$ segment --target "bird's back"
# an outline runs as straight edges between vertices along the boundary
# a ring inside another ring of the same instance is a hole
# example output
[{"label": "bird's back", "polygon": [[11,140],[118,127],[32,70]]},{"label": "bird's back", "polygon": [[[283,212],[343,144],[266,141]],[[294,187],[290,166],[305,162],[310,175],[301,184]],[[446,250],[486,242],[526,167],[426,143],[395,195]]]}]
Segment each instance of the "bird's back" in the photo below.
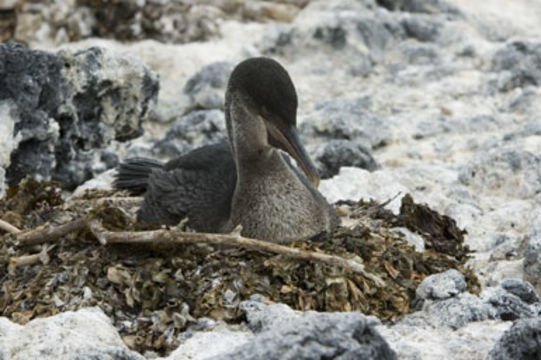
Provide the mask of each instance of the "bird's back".
[{"label": "bird's back", "polygon": [[189,217],[189,225],[197,231],[210,232],[218,232],[229,217],[231,200],[236,182],[236,175],[235,164],[228,144],[224,142],[219,144],[204,146],[167,163],[161,168],[156,168],[152,170],[148,178],[148,182],[144,201],[138,215],[139,222],[146,223],[176,225],[185,217]]}]

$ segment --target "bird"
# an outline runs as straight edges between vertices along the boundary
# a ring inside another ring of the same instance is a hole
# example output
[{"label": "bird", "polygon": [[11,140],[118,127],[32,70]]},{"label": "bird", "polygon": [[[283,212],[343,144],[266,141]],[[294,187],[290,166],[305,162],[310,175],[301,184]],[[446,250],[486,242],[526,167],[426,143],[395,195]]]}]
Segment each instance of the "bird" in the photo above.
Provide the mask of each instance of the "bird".
[{"label": "bird", "polygon": [[[176,225],[187,216],[189,226],[198,232],[227,233],[240,228],[241,236],[282,244],[309,239],[325,233],[331,234],[338,225],[339,218],[335,210],[317,189],[320,180],[316,169],[299,138],[296,127],[298,102],[295,87],[286,69],[276,60],[266,57],[253,57],[240,62],[233,70],[229,78],[225,95],[225,117],[228,140],[221,143],[203,146],[166,163],[144,158],[129,158],[119,166],[114,184],[115,188],[128,190],[133,194],[144,193],[144,200],[138,212],[138,221],[144,224]],[[298,166],[293,165],[292,157]]]}]

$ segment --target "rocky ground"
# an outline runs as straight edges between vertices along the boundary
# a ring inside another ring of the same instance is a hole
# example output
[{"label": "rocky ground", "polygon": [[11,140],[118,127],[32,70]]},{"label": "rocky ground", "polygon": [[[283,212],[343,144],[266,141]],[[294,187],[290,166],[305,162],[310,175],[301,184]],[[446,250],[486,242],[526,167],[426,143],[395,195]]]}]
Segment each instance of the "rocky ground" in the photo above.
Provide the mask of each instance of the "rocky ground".
[{"label": "rocky ground", "polygon": [[[247,321],[234,325],[202,319],[178,339],[182,346],[168,356],[172,359],[241,358],[341,358],[468,359],[534,359],[541,351],[541,279],[541,3],[526,0],[473,2],[467,0],[259,1],[251,3],[227,0],[194,6],[157,1],[115,2],[111,9],[96,1],[36,2],[0,2],[0,28],[2,39],[16,39],[29,45],[33,52],[15,44],[0,46],[0,182],[14,185],[25,175],[61,181],[69,192],[78,186],[107,188],[112,169],[122,158],[139,155],[166,158],[223,138],[223,95],[228,75],[235,63],[246,57],[260,55],[275,57],[288,69],[299,93],[299,120],[302,138],[325,178],[320,188],[329,201],[371,199],[381,202],[394,198],[386,207],[397,214],[404,194],[457,221],[467,232],[463,240],[474,252],[468,262],[483,285],[479,296],[467,292],[463,274],[452,270],[429,276],[417,287],[414,312],[392,323],[354,313],[295,313],[284,304],[267,305],[257,297],[239,305]],[[31,321],[25,327],[0,317],[0,358],[27,358],[78,351],[87,355],[140,359],[144,356],[128,349],[102,310],[91,308]],[[393,228],[423,252],[423,237],[402,226]],[[29,338],[51,336],[69,346],[59,350],[55,342],[32,343]],[[117,13],[125,15],[120,25],[114,18]]]}]

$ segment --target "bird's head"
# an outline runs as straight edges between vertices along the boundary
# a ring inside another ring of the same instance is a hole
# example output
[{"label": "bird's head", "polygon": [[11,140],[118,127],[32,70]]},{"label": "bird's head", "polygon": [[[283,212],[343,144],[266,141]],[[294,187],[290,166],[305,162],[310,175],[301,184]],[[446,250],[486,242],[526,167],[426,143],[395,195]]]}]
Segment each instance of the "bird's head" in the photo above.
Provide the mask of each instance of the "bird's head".
[{"label": "bird's head", "polygon": [[286,70],[275,60],[263,57],[248,59],[238,64],[231,74],[226,94],[226,120],[228,132],[233,145],[233,151],[238,152],[235,148],[235,142],[241,142],[248,143],[252,147],[269,145],[287,152],[298,164],[310,182],[317,188],[319,181],[319,177],[316,169],[307,154],[299,139],[296,126],[297,96],[292,80]]}]

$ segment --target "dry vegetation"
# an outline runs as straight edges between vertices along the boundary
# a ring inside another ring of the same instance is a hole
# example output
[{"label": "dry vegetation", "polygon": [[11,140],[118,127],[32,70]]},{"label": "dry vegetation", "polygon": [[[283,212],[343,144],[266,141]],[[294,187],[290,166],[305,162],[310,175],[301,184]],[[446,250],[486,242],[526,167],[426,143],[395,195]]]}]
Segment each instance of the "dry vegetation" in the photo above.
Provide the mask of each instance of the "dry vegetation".
[{"label": "dry vegetation", "polygon": [[[188,229],[180,228],[151,231],[154,240],[143,244],[100,244],[95,235],[101,232],[112,235],[105,240],[139,233],[143,228],[132,219],[137,203],[118,194],[95,191],[76,201],[63,202],[58,184],[24,180],[19,186],[10,188],[6,197],[0,203],[0,219],[24,231],[19,234],[0,231],[0,276],[2,287],[0,294],[0,313],[21,324],[33,319],[87,306],[99,306],[110,316],[127,344],[138,351],[153,350],[164,354],[176,347],[176,335],[197,318],[205,316],[233,322],[242,320],[236,304],[256,293],[271,301],[282,302],[297,310],[340,311],[359,311],[392,322],[411,311],[417,285],[428,275],[455,268],[466,275],[469,291],[477,293],[480,288],[474,273],[465,267],[469,251],[463,244],[463,233],[450,218],[440,215],[423,205],[415,204],[409,195],[404,196],[400,215],[396,216],[375,202],[345,202],[337,204],[340,212],[353,227],[341,227],[333,234],[294,244],[288,249],[303,249],[312,253],[338,256],[346,261],[362,264],[362,272],[334,262],[326,263],[307,257],[292,257],[287,251],[278,253],[271,247],[246,246],[234,239],[243,238],[233,234],[223,236],[219,242],[212,241],[179,243]],[[87,226],[76,226],[59,235],[41,239],[45,244],[29,245],[23,241],[29,230],[40,228],[43,233],[64,224],[73,224],[79,219],[99,222],[100,231],[94,231]],[[406,227],[422,236],[427,250],[417,253],[393,228],[398,226]]]}]

